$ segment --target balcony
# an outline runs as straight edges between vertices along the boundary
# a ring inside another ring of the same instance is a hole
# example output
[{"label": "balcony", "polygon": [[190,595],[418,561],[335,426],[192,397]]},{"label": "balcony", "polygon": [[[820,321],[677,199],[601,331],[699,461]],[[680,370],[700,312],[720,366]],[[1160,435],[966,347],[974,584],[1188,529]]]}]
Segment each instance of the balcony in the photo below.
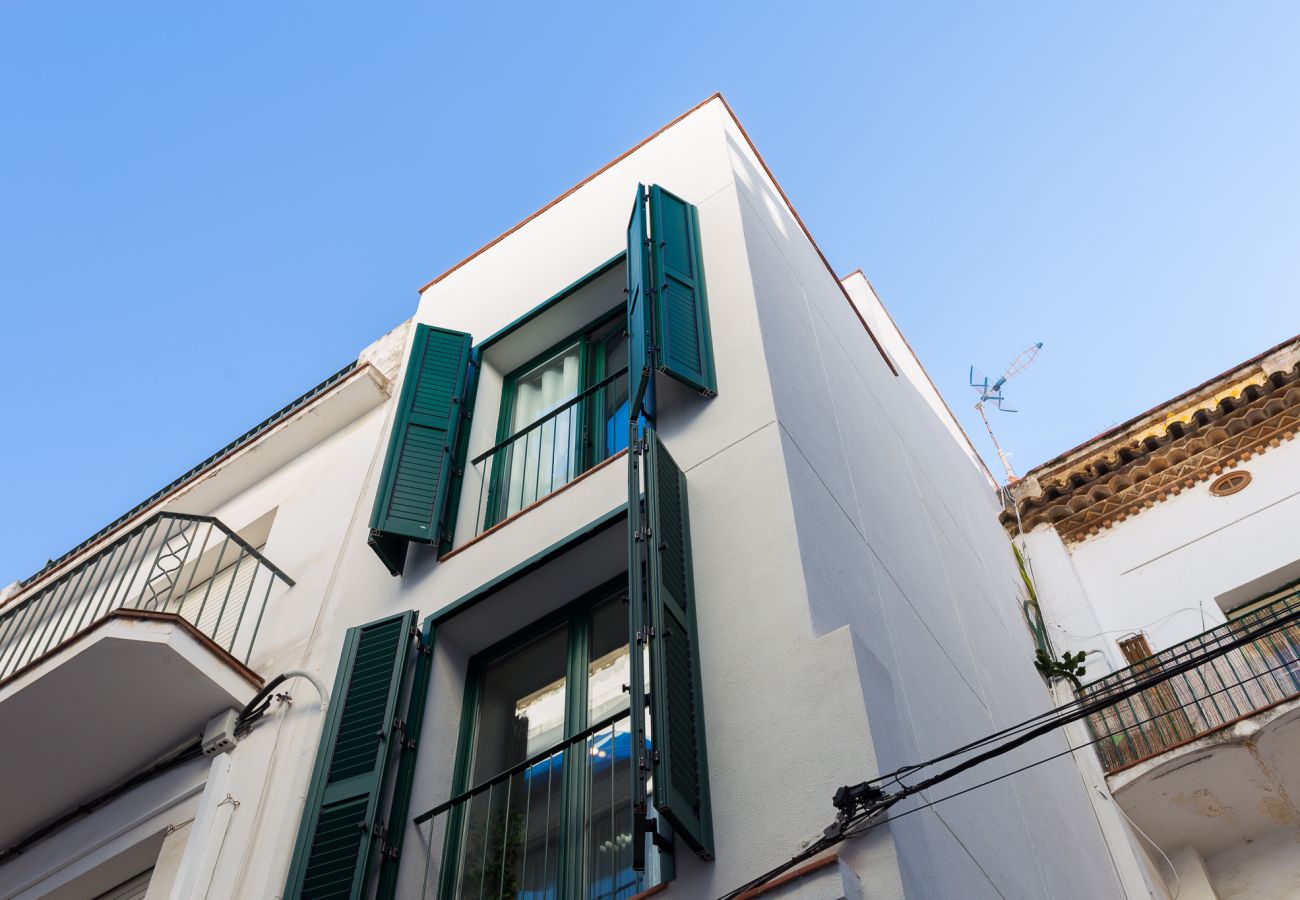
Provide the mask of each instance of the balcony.
[{"label": "balcony", "polygon": [[479,535],[538,504],[621,452],[627,446],[626,400],[628,387],[626,366],[561,403],[473,459],[466,477],[466,490],[476,490],[474,537]]},{"label": "balcony", "polygon": [[[660,882],[666,876],[656,855],[652,854],[646,872],[633,869],[634,817],[632,803],[633,762],[630,717],[626,710],[606,717],[580,733],[488,779],[414,819],[423,840],[426,860],[422,889],[432,895],[455,898],[578,895],[597,900],[624,900]],[[563,840],[563,817],[577,815],[579,840]],[[575,813],[561,812],[571,801],[574,779],[578,784]]]},{"label": "balcony", "polygon": [[1164,753],[1300,696],[1300,623],[1283,621],[1275,629],[1268,626],[1300,611],[1300,589],[1272,603],[1085,686],[1081,695],[1089,699],[1102,698],[1121,689],[1136,678],[1149,678],[1167,668],[1235,641],[1243,632],[1268,631],[1259,638],[1194,667],[1088,718],[1106,773],[1114,773]]},{"label": "balcony", "polygon": [[[1115,694],[1138,678],[1146,678],[1188,663],[1202,654],[1230,647],[1221,655],[1177,672],[1167,679],[1090,716],[1087,721],[1111,791],[1124,810],[1161,847],[1193,846],[1206,858],[1300,826],[1300,814],[1290,798],[1300,797],[1300,621],[1300,593],[1298,589],[1275,601],[1083,687],[1080,698],[1095,699]],[[1254,636],[1236,647],[1245,632]]]},{"label": "balcony", "polygon": [[247,666],[267,605],[293,582],[260,553],[215,518],[160,512],[52,580],[32,586],[30,594],[0,612],[0,733],[23,738],[0,742],[0,796],[6,797],[0,842],[4,847],[117,783],[201,733],[208,719],[225,709],[245,705],[262,682]]}]

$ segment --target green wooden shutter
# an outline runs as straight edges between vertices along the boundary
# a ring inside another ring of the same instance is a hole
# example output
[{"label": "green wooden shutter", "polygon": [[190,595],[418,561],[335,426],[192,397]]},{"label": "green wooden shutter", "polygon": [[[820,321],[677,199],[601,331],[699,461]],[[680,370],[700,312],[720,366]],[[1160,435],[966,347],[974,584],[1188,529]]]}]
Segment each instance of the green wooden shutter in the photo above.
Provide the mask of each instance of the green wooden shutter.
[{"label": "green wooden shutter", "polygon": [[356,900],[363,895],[374,851],[378,851],[384,823],[383,798],[385,778],[398,741],[394,727],[408,663],[416,613],[411,611],[348,630],[284,893],[286,900]]},{"label": "green wooden shutter", "polygon": [[417,325],[371,520],[370,545],[393,574],[400,574],[404,563],[407,541],[438,544],[442,538],[443,513],[454,468],[453,459],[456,446],[471,340],[468,334],[425,325]]},{"label": "green wooden shutter", "polygon": [[381,865],[376,900],[391,900],[395,897],[402,845],[407,827],[411,824],[408,818],[411,794],[414,784],[417,755],[431,674],[434,639],[433,617],[429,616],[423,625],[404,725],[401,729],[402,739],[386,836],[388,844]]},{"label": "green wooden shutter", "polygon": [[701,260],[698,215],[695,207],[656,185],[650,189],[650,221],[655,310],[656,364],[660,371],[688,385],[707,397],[717,393],[705,287]]},{"label": "green wooden shutter", "polygon": [[632,419],[637,417],[645,405],[647,415],[653,417],[653,396],[646,396],[652,381],[650,377],[650,348],[653,341],[653,313],[650,269],[649,246],[646,223],[646,192],[643,185],[638,184],[627,233],[627,298],[628,364]]},{"label": "green wooden shutter", "polygon": [[713,839],[709,798],[703,710],[685,476],[652,430],[647,430],[646,473],[646,505],[648,526],[647,587],[649,616],[653,634],[650,644],[652,750],[655,807],[673,826],[675,830],[702,858],[713,859]]}]

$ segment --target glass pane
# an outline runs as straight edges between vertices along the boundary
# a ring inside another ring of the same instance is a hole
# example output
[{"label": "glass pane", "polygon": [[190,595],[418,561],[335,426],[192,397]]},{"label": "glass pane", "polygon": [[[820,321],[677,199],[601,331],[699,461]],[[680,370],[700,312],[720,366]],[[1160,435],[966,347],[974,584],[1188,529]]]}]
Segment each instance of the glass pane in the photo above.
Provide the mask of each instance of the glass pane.
[{"label": "glass pane", "polygon": [[584,818],[585,896],[590,900],[624,900],[642,890],[643,880],[632,868],[633,851],[632,842],[633,833],[631,735],[629,719],[623,718],[589,738],[586,744],[586,806]]},{"label": "glass pane", "polygon": [[509,428],[511,435],[541,420],[546,420],[502,451],[507,474],[503,488],[503,517],[519,511],[575,477],[579,466],[579,404],[571,406],[557,413],[556,409],[576,396],[580,389],[580,345],[576,343],[516,379]]},{"label": "glass pane", "polygon": [[592,724],[628,706],[629,696],[623,687],[629,683],[628,635],[628,610],[626,602],[619,596],[601,603],[593,609],[590,636],[587,695],[588,699],[588,725]]},{"label": "glass pane", "polygon": [[482,678],[470,784],[478,784],[560,741],[564,737],[568,627],[560,626],[545,636],[489,664]]},{"label": "glass pane", "polygon": [[[475,796],[467,805],[456,893],[457,898],[556,898],[557,890],[561,807],[563,800],[563,750],[559,750]],[[564,738],[568,629],[563,625],[530,644],[491,663],[482,676],[470,782],[477,785],[559,743]]]},{"label": "glass pane", "polygon": [[[626,375],[614,381],[603,393],[602,406],[603,435],[605,456],[609,456],[628,446],[629,379]],[[628,365],[628,353],[627,338],[620,325],[618,334],[604,343],[605,361],[604,372],[608,375],[620,371]]]},{"label": "glass pane", "polygon": [[[622,900],[644,888],[644,880],[631,869],[633,824],[631,797],[633,771],[631,757],[632,742],[630,721],[626,716],[590,737],[585,744],[585,799],[583,845],[585,896],[589,900]],[[623,687],[629,683],[628,606],[621,596],[616,596],[593,607],[590,630],[588,676],[588,724],[628,709],[629,696]]]},{"label": "glass pane", "polygon": [[554,900],[557,896],[563,752],[558,750],[554,754],[470,801],[456,894],[457,898],[473,898]]}]

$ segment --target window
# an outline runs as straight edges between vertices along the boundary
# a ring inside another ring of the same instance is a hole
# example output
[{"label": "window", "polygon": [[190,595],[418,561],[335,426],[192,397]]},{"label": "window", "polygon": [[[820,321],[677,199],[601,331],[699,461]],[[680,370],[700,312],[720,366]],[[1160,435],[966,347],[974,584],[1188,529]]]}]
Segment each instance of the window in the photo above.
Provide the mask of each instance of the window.
[{"label": "window", "polygon": [[[632,373],[637,417],[655,418],[652,372],[669,376],[708,398],[717,394],[698,209],[658,185],[638,185],[626,233],[627,249],[474,348],[469,334],[423,324],[416,325],[375,499],[367,542],[392,575],[402,574],[410,542],[451,550],[467,467],[477,471],[476,535],[566,484],[628,445],[625,422],[630,416],[628,372]],[[467,461],[469,429],[461,428],[474,404],[484,349],[519,332],[520,325],[544,320],[562,305],[568,310],[585,293],[580,308],[589,313],[613,302],[611,298],[589,310],[583,304],[611,285],[595,286],[621,262],[625,271],[624,302],[593,329],[571,337],[508,378],[495,446]]]},{"label": "window", "polygon": [[623,900],[657,881],[653,854],[645,872],[633,871],[632,747],[628,693],[629,659],[625,586],[622,577],[551,618],[470,661],[456,792],[471,794],[451,812],[440,896],[452,898],[541,898],[582,897],[588,900]]},{"label": "window", "polygon": [[1252,479],[1250,472],[1243,470],[1237,470],[1217,478],[1210,486],[1209,490],[1214,496],[1223,497],[1229,496],[1242,490],[1249,485]]},{"label": "window", "polygon": [[496,446],[487,456],[489,490],[480,525],[485,529],[531,505],[628,445],[627,339],[622,311],[617,309],[589,328],[553,348],[506,377]]}]

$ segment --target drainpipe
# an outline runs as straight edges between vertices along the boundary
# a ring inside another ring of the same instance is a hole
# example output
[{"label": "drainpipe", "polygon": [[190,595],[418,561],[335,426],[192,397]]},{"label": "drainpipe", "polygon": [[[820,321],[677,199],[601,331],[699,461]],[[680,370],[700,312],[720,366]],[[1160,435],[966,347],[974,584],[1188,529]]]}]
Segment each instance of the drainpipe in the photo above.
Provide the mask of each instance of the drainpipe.
[{"label": "drainpipe", "polygon": [[226,789],[232,766],[230,752],[223,752],[213,756],[206,783],[168,900],[195,900],[202,897],[212,876],[221,839],[213,840],[215,834],[223,837],[237,802],[229,798]]}]

